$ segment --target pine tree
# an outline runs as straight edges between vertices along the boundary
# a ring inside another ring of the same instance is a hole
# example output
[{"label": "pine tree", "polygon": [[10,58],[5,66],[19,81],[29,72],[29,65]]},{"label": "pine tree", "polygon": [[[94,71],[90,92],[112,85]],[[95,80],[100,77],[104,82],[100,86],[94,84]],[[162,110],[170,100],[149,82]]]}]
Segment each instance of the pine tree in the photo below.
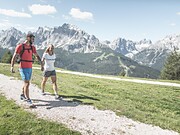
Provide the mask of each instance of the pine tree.
[{"label": "pine tree", "polygon": [[120,71],[119,75],[122,76],[126,76],[126,73],[124,68]]},{"label": "pine tree", "polygon": [[180,78],[180,55],[177,51],[177,49],[174,49],[174,50],[169,56],[166,61],[163,69],[161,73],[161,78],[164,79],[175,80],[179,80]]},{"label": "pine tree", "polygon": [[11,63],[12,55],[10,51],[8,50],[7,50],[2,57],[1,60],[2,63]]}]

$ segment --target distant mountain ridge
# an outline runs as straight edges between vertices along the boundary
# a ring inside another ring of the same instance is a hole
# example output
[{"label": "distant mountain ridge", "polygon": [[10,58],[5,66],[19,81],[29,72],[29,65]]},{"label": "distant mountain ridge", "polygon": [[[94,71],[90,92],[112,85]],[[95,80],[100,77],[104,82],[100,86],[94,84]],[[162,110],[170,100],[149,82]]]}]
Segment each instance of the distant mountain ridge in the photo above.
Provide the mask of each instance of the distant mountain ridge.
[{"label": "distant mountain ridge", "polygon": [[[37,49],[43,49],[49,44],[53,44],[56,48],[60,48],[68,52],[73,53],[92,53],[97,52],[101,53],[106,48],[123,55],[128,57],[135,61],[136,61],[140,64],[144,65],[160,70],[162,69],[164,62],[168,55],[173,49],[175,47],[180,49],[180,35],[172,35],[165,37],[165,38],[154,43],[150,40],[145,39],[138,41],[127,40],[123,38],[118,38],[112,41],[100,41],[95,35],[90,35],[83,30],[74,25],[65,23],[61,26],[56,27],[52,28],[46,27],[40,27],[33,33],[36,37],[35,42]],[[17,44],[22,43],[25,39],[26,34],[14,28],[7,29],[9,30],[0,31],[0,47],[4,48],[13,49]]]},{"label": "distant mountain ridge", "polygon": [[[146,39],[143,40],[139,42],[135,42],[128,40],[120,38],[117,39],[113,41],[102,42],[97,38],[93,35],[90,35],[84,31],[78,28],[77,26],[65,23],[61,26],[52,28],[46,27],[39,27],[37,31],[33,33],[36,36],[35,43],[36,44],[38,49],[44,49],[49,43],[53,44],[57,48],[62,48],[65,50],[73,53],[78,52],[88,53],[101,51],[101,48],[110,48],[115,51],[124,54],[122,55],[134,54],[136,53],[143,48],[147,46],[148,46],[147,42],[151,43],[151,41],[146,41]],[[14,28],[10,28],[10,29],[3,31],[0,32],[0,46],[4,48],[12,48],[14,47],[25,40],[25,34],[18,30]],[[143,45],[146,44],[146,46]]]},{"label": "distant mountain ridge", "polygon": [[134,55],[132,59],[136,61],[141,64],[141,63],[147,66],[152,67],[156,69],[161,70],[163,67],[164,63],[166,59],[170,53],[171,52],[176,48],[176,49],[180,49],[180,35],[170,35],[168,36],[167,36],[163,39],[160,40],[143,50]]}]

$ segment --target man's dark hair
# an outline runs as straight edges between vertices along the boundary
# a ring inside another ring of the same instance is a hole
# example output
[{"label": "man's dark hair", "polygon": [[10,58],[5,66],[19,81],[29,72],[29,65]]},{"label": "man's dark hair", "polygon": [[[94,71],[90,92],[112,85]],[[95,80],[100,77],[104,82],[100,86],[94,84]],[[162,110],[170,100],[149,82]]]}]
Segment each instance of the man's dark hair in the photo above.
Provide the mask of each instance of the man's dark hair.
[{"label": "man's dark hair", "polygon": [[29,33],[29,35],[28,33],[26,37],[31,37],[29,38],[34,37],[36,37],[31,33]]}]

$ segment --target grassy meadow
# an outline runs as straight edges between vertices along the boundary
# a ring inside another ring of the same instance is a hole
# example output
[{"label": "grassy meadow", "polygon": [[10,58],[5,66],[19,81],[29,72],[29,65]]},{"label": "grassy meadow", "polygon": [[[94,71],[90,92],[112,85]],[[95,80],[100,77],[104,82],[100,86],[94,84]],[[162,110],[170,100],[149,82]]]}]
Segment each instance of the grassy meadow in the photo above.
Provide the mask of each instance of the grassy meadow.
[{"label": "grassy meadow", "polygon": [[[59,93],[63,98],[67,98],[75,101],[79,101],[81,104],[92,105],[99,109],[106,110],[106,109],[114,111],[119,116],[123,115],[129,118],[145,123],[154,125],[166,129],[170,129],[176,131],[180,133],[180,88],[176,87],[163,86],[146,84],[141,84],[122,81],[117,81],[102,79],[93,78],[75,75],[67,74],[57,73],[57,81],[58,85]],[[0,73],[2,73],[9,76],[13,76],[19,79],[21,78],[18,72],[13,74],[9,72],[10,70],[10,65],[4,65],[0,64]],[[37,84],[39,88],[42,78],[42,71],[33,69],[32,84]],[[52,89],[52,85],[50,80],[47,81],[46,91],[53,93]],[[16,71],[19,69],[16,65]]]}]

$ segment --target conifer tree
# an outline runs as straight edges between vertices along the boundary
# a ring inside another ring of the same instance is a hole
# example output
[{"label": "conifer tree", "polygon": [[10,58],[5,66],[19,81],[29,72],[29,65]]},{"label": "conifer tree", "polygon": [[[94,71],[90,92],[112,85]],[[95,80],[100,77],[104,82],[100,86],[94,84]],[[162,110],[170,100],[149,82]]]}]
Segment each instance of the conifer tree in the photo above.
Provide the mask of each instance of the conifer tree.
[{"label": "conifer tree", "polygon": [[12,55],[10,51],[8,50],[7,50],[2,57],[1,60],[2,63],[11,63]]},{"label": "conifer tree", "polygon": [[179,80],[180,78],[180,53],[177,52],[177,49],[174,49],[174,50],[168,57],[166,61],[163,69],[161,73],[161,78],[164,79],[175,80]]}]

